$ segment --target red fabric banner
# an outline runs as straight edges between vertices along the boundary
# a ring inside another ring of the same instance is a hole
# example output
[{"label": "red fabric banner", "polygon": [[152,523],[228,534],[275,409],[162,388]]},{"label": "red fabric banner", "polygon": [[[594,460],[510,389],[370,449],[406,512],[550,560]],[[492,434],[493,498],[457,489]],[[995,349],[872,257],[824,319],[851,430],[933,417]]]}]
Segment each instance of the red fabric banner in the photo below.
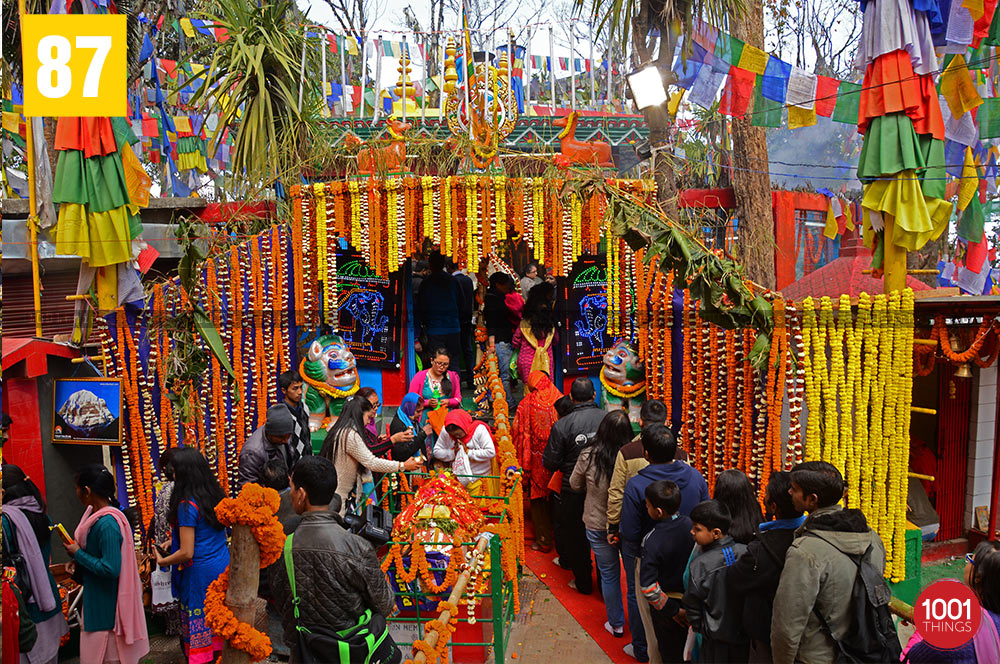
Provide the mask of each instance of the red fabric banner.
[{"label": "red fabric banner", "polygon": [[815,109],[817,115],[827,117],[831,116],[836,105],[837,99],[836,95],[841,81],[821,75],[817,77],[817,83]]},{"label": "red fabric banner", "polygon": [[742,69],[732,64],[730,69],[728,80],[720,100],[719,113],[737,118],[744,118],[752,97],[755,78],[754,72]]}]

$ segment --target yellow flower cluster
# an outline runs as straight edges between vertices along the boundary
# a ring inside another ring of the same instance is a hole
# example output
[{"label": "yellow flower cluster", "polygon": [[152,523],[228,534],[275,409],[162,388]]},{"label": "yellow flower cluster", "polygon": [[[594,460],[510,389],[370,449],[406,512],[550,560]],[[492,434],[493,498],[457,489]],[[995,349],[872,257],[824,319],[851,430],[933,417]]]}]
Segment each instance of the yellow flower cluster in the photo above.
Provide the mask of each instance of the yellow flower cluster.
[{"label": "yellow flower cluster", "polygon": [[400,250],[398,238],[398,217],[397,219],[399,178],[389,178],[386,182],[386,189],[387,193],[386,200],[386,227],[388,254],[387,258],[389,270],[395,269],[399,263],[399,256]]},{"label": "yellow flower cluster", "polygon": [[[806,461],[818,460],[821,446],[820,431],[821,427],[820,423],[822,415],[820,390],[816,380],[816,376],[812,363],[811,351],[817,327],[817,321],[813,297],[807,297],[802,303],[803,316],[802,329],[802,343],[803,353],[802,360],[805,373],[804,381],[805,385],[804,391],[807,410],[807,417],[804,456]],[[825,354],[825,343],[822,347]]]},{"label": "yellow flower cluster", "polygon": [[[330,312],[331,290],[328,286],[328,238],[325,190],[326,184],[317,182],[313,187],[316,212],[317,265],[318,273],[318,279],[323,285],[323,290],[320,295],[323,303],[323,321],[329,324],[332,317]],[[334,273],[337,268],[334,264]]]},{"label": "yellow flower cluster", "polygon": [[506,188],[507,180],[505,176],[498,176],[492,179],[495,189],[495,222],[496,240],[503,243],[507,238],[507,225]]},{"label": "yellow flower cluster", "polygon": [[466,227],[466,238],[468,269],[473,270],[478,269],[480,248],[476,233],[479,223],[477,217],[477,177],[468,175],[465,179]]},{"label": "yellow flower cluster", "polygon": [[441,244],[443,248],[450,248],[452,244],[452,190],[451,192],[452,183],[450,177],[445,177],[445,190],[443,198],[444,210],[444,214],[442,222],[442,240]]},{"label": "yellow flower cluster", "polygon": [[422,192],[422,229],[424,237],[434,237],[434,228],[433,217],[434,203],[432,194],[435,178],[431,176],[422,176],[420,181]]},{"label": "yellow flower cluster", "polygon": [[858,298],[856,319],[850,315],[850,299],[842,296],[835,324],[830,299],[822,299],[818,316],[812,298],[803,301],[803,364],[805,375],[805,399],[809,409],[806,433],[806,459],[822,459],[836,465],[843,473],[847,489],[846,506],[861,509],[885,546],[887,557],[885,576],[897,582],[906,578],[905,550],[907,478],[912,396],[913,292],[907,290],[873,297],[863,293]]},{"label": "yellow flower cluster", "polygon": [[545,259],[544,232],[544,194],[543,190],[544,182],[543,178],[538,177],[531,181],[532,200],[533,204],[534,244],[534,250],[535,258],[539,263],[544,263]]},{"label": "yellow flower cluster", "polygon": [[571,226],[572,250],[571,259],[574,263],[583,252],[582,243],[582,204],[578,195],[572,192],[571,197]]},{"label": "yellow flower cluster", "polygon": [[360,245],[361,233],[360,212],[359,185],[355,180],[348,183],[349,193],[350,208],[351,220],[351,245],[357,249]]}]

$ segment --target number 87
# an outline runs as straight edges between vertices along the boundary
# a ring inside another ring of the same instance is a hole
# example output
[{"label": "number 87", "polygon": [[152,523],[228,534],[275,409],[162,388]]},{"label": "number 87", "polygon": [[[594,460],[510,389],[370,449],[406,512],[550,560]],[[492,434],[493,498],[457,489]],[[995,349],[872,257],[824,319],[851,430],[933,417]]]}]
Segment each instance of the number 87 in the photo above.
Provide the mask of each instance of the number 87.
[{"label": "number 87", "polygon": [[[40,64],[37,74],[37,86],[40,93],[47,98],[56,99],[64,97],[69,93],[72,86],[72,71],[67,65],[71,57],[71,46],[68,39],[60,35],[48,35],[39,40],[37,53]],[[77,49],[96,49],[84,80],[82,96],[91,98],[98,97],[101,73],[108,54],[112,47],[112,37],[108,35],[77,36],[75,42]]]}]

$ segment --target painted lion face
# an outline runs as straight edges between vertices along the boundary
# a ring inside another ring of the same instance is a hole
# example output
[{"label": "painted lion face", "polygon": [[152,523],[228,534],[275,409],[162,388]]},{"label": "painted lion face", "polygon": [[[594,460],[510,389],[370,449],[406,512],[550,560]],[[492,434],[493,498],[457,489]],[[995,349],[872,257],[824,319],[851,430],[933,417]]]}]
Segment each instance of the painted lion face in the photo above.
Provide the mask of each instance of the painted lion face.
[{"label": "painted lion face", "polygon": [[313,342],[308,353],[309,368],[316,370],[317,375],[322,370],[322,378],[316,377],[334,388],[343,389],[354,385],[358,379],[357,368],[355,357],[341,337],[334,335],[327,335]]},{"label": "painted lion face", "polygon": [[605,379],[614,384],[629,386],[640,383],[644,380],[645,366],[638,354],[624,341],[620,341],[607,351],[604,356],[602,369]]}]

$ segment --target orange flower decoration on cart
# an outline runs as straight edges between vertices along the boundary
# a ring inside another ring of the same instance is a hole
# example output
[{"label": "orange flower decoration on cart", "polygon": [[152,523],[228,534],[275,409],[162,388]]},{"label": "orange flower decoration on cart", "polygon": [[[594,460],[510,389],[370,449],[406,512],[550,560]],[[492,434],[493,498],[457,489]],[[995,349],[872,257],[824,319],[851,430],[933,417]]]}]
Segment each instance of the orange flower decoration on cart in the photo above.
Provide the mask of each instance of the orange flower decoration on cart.
[{"label": "orange flower decoration on cart", "polygon": [[[246,484],[236,499],[223,499],[216,507],[216,515],[220,523],[226,526],[241,525],[250,526],[254,536],[260,547],[260,569],[264,568],[276,562],[281,556],[285,538],[282,527],[276,516],[280,500],[276,491],[253,484]],[[211,583],[206,593],[205,608],[205,621],[215,634],[228,641],[230,645],[249,654],[253,661],[259,661],[271,655],[272,647],[269,637],[247,623],[239,621],[225,603],[229,580],[229,567],[220,577]]]}]

